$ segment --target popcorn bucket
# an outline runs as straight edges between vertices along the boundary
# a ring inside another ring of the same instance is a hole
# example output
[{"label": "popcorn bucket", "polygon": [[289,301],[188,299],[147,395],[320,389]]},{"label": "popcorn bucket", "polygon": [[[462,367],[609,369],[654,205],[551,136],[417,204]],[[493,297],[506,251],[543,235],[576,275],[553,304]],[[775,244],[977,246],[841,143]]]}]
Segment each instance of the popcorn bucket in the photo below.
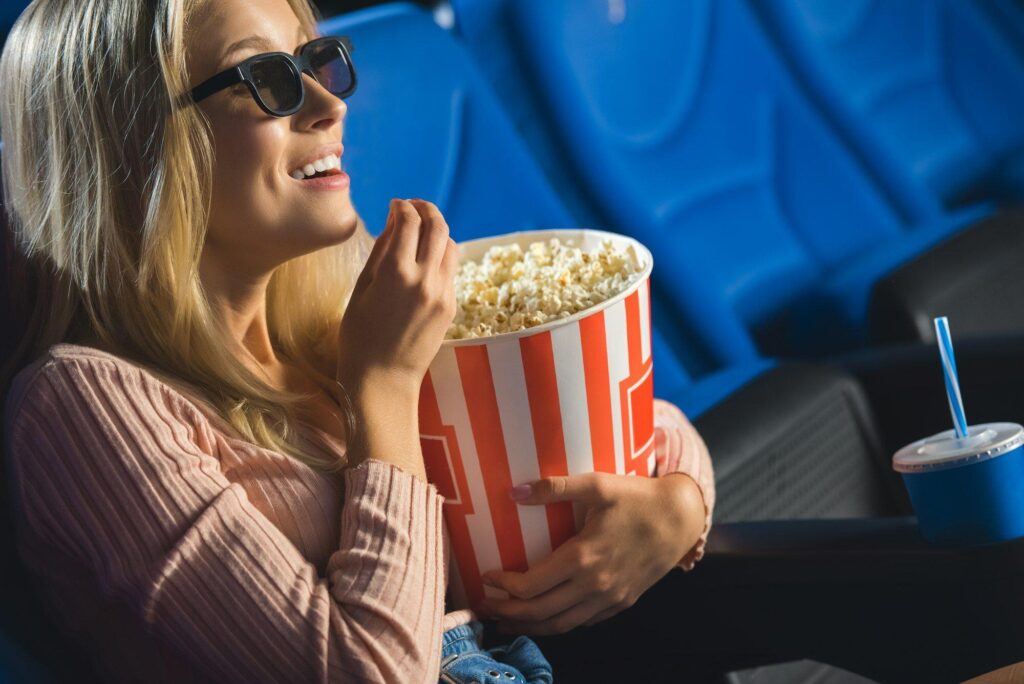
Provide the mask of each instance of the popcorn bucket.
[{"label": "popcorn bucket", "polygon": [[639,275],[624,292],[572,316],[524,330],[479,338],[444,341],[424,378],[419,405],[420,437],[428,478],[445,498],[444,513],[453,553],[449,588],[473,607],[485,596],[507,596],[502,590],[482,585],[481,575],[492,568],[523,572],[577,532],[583,522],[571,502],[526,506],[511,500],[508,491],[513,485],[545,477],[600,472],[646,476],[654,473],[653,389],[649,279],[653,264],[652,254],[642,244],[625,236],[595,230],[545,230],[510,234],[460,243],[462,260],[480,260],[490,246],[518,243],[525,250],[530,243],[558,238],[584,250],[596,249],[606,238],[632,259]]}]

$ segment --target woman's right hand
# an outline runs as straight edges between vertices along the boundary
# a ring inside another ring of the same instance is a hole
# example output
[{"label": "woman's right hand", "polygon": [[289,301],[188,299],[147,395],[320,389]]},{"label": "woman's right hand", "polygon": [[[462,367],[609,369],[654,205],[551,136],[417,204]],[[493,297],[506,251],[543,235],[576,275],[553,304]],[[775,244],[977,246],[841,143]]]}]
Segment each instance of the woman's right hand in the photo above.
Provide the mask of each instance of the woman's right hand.
[{"label": "woman's right hand", "polygon": [[[399,457],[404,465],[422,474],[422,456],[419,448],[417,410],[420,386],[427,368],[436,354],[455,313],[454,277],[458,264],[458,247],[450,238],[447,224],[435,204],[421,200],[397,200],[392,200],[386,227],[377,239],[366,264],[355,285],[339,330],[338,378],[351,398],[362,437],[348,447],[357,459]],[[409,463],[406,454],[415,456],[414,463]]]}]

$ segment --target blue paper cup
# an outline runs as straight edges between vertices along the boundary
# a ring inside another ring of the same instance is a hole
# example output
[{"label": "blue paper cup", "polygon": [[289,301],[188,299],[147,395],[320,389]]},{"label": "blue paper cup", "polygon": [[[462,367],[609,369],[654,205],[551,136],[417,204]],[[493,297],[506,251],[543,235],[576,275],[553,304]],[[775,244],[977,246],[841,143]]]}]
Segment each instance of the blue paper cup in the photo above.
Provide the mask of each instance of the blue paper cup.
[{"label": "blue paper cup", "polygon": [[910,495],[922,534],[929,543],[947,546],[971,546],[1000,542],[1024,536],[1024,427],[1016,423],[990,423],[970,427],[966,438],[958,439],[952,429],[913,443],[899,450],[893,457],[893,467],[901,475]]}]

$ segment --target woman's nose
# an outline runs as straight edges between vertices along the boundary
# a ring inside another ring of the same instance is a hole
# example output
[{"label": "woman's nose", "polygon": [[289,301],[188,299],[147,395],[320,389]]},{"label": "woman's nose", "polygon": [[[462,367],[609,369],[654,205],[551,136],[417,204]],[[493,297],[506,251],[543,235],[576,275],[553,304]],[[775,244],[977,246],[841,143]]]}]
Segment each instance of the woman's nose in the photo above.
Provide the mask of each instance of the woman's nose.
[{"label": "woman's nose", "polygon": [[303,107],[297,115],[303,120],[303,124],[329,128],[343,120],[347,111],[347,106],[344,101],[331,93],[314,78],[307,74],[303,74],[305,90],[305,101]]}]

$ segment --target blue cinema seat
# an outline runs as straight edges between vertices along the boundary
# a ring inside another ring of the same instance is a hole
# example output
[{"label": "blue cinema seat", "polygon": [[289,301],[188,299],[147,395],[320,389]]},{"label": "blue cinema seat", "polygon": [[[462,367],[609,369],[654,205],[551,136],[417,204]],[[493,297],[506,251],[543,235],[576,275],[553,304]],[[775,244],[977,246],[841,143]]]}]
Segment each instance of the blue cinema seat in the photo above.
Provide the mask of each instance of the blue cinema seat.
[{"label": "blue cinema seat", "polygon": [[[349,101],[349,114],[346,120],[344,166],[351,176],[353,201],[373,234],[384,226],[391,197],[421,197],[436,203],[443,213],[457,241],[519,230],[575,227],[575,222],[548,184],[465,51],[422,10],[401,2],[331,19],[321,24],[321,32],[352,35],[360,85]],[[743,365],[708,376],[696,360],[687,367],[666,345],[660,318],[681,336],[680,323],[662,313],[659,303],[654,310],[659,322],[652,339],[658,369],[655,374],[656,394],[671,399],[694,417],[773,365],[748,350]],[[707,354],[691,348],[686,350],[688,360]],[[706,316],[721,315],[721,308],[700,312]],[[694,383],[694,375],[706,376]]]},{"label": "blue cinema seat", "polygon": [[[496,61],[485,53],[501,47],[486,32],[510,24],[515,61],[529,73],[528,89],[515,96],[538,99],[570,161],[572,172],[609,224],[646,242],[671,269],[662,269],[659,283],[674,308],[694,307],[698,296],[724,307],[764,352],[822,353],[886,339],[887,326],[868,326],[873,288],[884,279],[937,250],[949,250],[948,240],[983,213],[979,208],[916,222],[913,206],[884,187],[808,100],[777,55],[750,7],[741,0],[625,3],[587,0],[455,0],[456,28],[483,61]],[[458,18],[479,1],[491,9],[477,13],[468,28]],[[736,331],[715,330],[716,320],[701,323],[701,334],[720,338]],[[677,277],[684,272],[704,287],[696,293]],[[917,310],[903,312],[911,321],[927,314]]]},{"label": "blue cinema seat", "polygon": [[909,0],[902,2],[867,0],[750,0],[793,67],[825,109],[894,190],[908,194],[926,219],[947,208],[987,199],[1016,203],[1024,199],[1024,100],[1024,50],[1012,43],[1024,36],[1019,30],[1022,10],[1000,0]]},{"label": "blue cinema seat", "polygon": [[25,0],[6,0],[0,6],[0,34],[6,34],[24,9],[28,6],[29,2]]},{"label": "blue cinema seat", "polygon": [[[417,196],[436,202],[448,221],[457,240],[528,228],[570,226],[570,220],[471,59],[455,39],[435,24],[429,13],[407,3],[394,3],[328,19],[320,25],[321,32],[352,36],[360,88],[348,101],[343,164],[352,177],[352,198],[374,233],[382,227],[389,201],[392,197]],[[863,454],[873,453],[873,423],[857,385],[844,375],[830,369],[785,365],[757,357],[707,374],[690,365],[697,353],[676,354],[663,342],[664,325],[684,334],[691,320],[669,318],[655,309],[655,394],[679,405],[691,418],[719,426],[728,449],[712,451],[720,481],[719,520],[785,516],[859,515],[879,505],[867,489],[850,492],[864,483]],[[799,497],[772,497],[768,502],[743,492],[772,480],[776,492],[785,490],[789,470],[805,457],[815,464],[810,472],[800,471],[803,489]],[[833,479],[830,485],[850,496],[810,496],[814,503],[796,505],[796,499],[816,490],[816,478]],[[825,424],[843,427],[844,439],[802,439]],[[672,268],[656,258],[655,272]],[[733,429],[732,420],[744,425],[744,430]],[[758,472],[758,464],[772,471]]]},{"label": "blue cinema seat", "polygon": [[977,4],[978,8],[986,13],[997,28],[1020,54],[1024,55],[1024,5],[1018,0],[987,0]]}]

